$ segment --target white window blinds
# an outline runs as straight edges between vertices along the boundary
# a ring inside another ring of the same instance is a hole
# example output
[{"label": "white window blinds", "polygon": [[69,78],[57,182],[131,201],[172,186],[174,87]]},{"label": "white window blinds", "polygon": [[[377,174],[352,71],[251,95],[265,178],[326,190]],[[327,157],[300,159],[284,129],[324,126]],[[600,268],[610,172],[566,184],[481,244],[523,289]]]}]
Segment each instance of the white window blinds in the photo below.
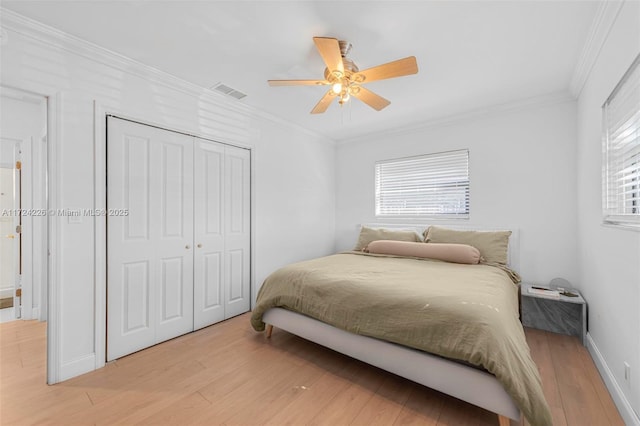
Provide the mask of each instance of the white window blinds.
[{"label": "white window blinds", "polygon": [[468,150],[457,150],[420,156],[381,161],[375,164],[375,210],[376,216],[460,218],[469,218],[469,174],[468,170],[469,160]]},{"label": "white window blinds", "polygon": [[640,65],[640,54],[614,90],[603,106],[604,153],[603,166],[603,206],[605,222],[636,225],[640,226]]}]

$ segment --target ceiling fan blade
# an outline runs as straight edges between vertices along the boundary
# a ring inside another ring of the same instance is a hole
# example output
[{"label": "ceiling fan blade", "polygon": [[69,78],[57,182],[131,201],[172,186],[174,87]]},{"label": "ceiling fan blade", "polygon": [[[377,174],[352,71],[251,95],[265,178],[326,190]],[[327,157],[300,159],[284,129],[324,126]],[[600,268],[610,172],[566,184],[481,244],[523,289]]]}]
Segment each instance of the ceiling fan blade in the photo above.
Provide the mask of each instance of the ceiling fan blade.
[{"label": "ceiling fan blade", "polygon": [[326,85],[331,84],[325,80],[268,80],[268,84],[271,86],[290,86],[311,85]]},{"label": "ceiling fan blade", "polygon": [[360,90],[352,93],[352,97],[353,96],[365,103],[379,112],[381,110],[390,104],[390,101],[384,98],[361,86],[359,88]]},{"label": "ceiling fan blade", "polygon": [[314,37],[314,42],[327,68],[331,71],[337,70],[344,74],[344,65],[343,65],[340,47],[337,39],[333,38],[318,37]]},{"label": "ceiling fan blade", "polygon": [[403,76],[407,75],[416,74],[418,70],[416,59],[413,55],[409,57],[394,61],[358,72],[355,77],[357,82],[360,78],[365,77],[362,81],[364,83]]},{"label": "ceiling fan blade", "polygon": [[336,95],[332,90],[329,90],[323,97],[316,105],[311,112],[313,114],[324,113],[334,99]]}]

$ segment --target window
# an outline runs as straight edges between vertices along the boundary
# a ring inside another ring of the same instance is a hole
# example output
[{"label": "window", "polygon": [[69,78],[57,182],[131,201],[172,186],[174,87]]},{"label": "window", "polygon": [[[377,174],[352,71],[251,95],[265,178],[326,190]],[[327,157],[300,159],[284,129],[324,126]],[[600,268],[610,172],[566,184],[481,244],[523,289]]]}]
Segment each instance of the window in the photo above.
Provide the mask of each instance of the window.
[{"label": "window", "polygon": [[640,226],[640,65],[640,54],[613,91],[603,106],[603,198],[604,222],[611,223],[636,226]]},{"label": "window", "polygon": [[391,160],[380,161],[375,164],[375,209],[376,216],[458,218],[469,218],[469,191],[468,150],[453,151]]}]

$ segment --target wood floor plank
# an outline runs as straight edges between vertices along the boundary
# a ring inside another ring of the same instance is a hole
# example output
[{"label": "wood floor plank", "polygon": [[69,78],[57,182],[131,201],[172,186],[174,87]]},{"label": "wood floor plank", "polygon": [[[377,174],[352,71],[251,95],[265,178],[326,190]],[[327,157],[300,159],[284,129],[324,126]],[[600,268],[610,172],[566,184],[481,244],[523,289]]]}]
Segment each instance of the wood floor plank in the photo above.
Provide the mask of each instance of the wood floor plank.
[{"label": "wood floor plank", "polygon": [[387,373],[367,365],[362,364],[361,372],[356,375],[349,386],[348,386],[341,392],[337,393],[309,423],[311,425],[326,425],[330,426],[338,424],[349,424],[355,419],[363,408],[377,391],[382,384]]},{"label": "wood floor plank", "polygon": [[289,374],[290,366],[280,373],[287,379],[279,386],[274,388],[262,397],[242,409],[226,420],[226,424],[235,425],[252,424],[257,418],[261,418],[264,422],[269,422],[283,410],[292,411],[297,410],[296,405],[301,403],[301,396],[316,385],[323,375],[330,371],[339,372],[353,360],[345,356],[337,357],[333,351],[300,339],[304,344],[304,350],[294,357],[296,371],[295,375]]},{"label": "wood floor plank", "polygon": [[[222,379],[198,389],[198,393],[211,403],[208,409],[195,415],[184,413],[189,422],[205,424],[212,423],[221,423],[255,401],[260,399],[273,389],[277,389],[284,378],[281,372],[287,365],[286,361],[276,353],[264,353],[261,358],[266,362],[261,366],[255,364],[247,365],[243,368],[231,372]],[[145,420],[142,424],[154,424],[166,409]],[[168,407],[172,411],[175,407]]]},{"label": "wood floor plank", "polygon": [[[134,424],[140,425],[144,424],[161,425],[174,425],[189,424],[189,420],[193,412],[204,412],[211,408],[212,403],[205,398],[198,392],[194,392],[180,399],[175,403],[171,405],[171,410],[162,410],[162,416],[154,416],[141,422],[132,423],[128,420],[122,421],[115,424],[129,425]],[[190,424],[197,424],[197,422],[193,422]]]},{"label": "wood floor plank", "polygon": [[[287,358],[272,350],[263,341],[259,343],[260,353],[242,350],[236,353],[231,364],[227,363],[220,365],[213,369],[217,373],[215,377],[211,377],[208,383],[204,384],[198,388],[198,394],[212,403],[207,411],[198,414],[184,413],[185,418],[194,423],[207,423],[211,417],[218,422],[230,417],[247,406],[252,406],[251,401],[257,399],[263,399],[262,394],[273,388],[275,384],[289,377],[290,364]],[[152,424],[163,421],[167,414],[183,406],[180,399],[173,404],[166,404],[166,408],[160,410],[143,420],[141,424]],[[308,343],[298,339],[286,345],[289,351],[302,350]],[[254,345],[256,335],[252,335],[253,339],[246,339],[244,345]],[[259,358],[263,363],[252,362]],[[130,422],[135,419],[129,417],[125,420]],[[235,349],[242,349],[237,344]]]},{"label": "wood floor plank", "polygon": [[[158,406],[165,406],[171,399],[176,383],[188,378],[196,377],[203,372],[203,367],[195,359],[172,366],[162,373],[161,377],[150,377],[146,380],[137,380],[135,386],[125,386],[117,393],[83,410],[80,410],[67,418],[74,423],[84,421],[98,425],[108,425],[116,423],[118,420],[128,418],[128,416],[137,414],[149,409],[156,411]],[[83,387],[79,389],[87,389]]]},{"label": "wood floor plank", "polygon": [[620,426],[624,426],[624,422],[617,409],[596,367],[594,362],[586,348],[576,339],[574,341],[575,351],[577,355],[576,359],[578,359],[581,364],[583,372],[590,381],[597,394],[604,413],[607,417],[611,425]]},{"label": "wood floor plank", "polygon": [[576,363],[575,342],[570,338],[553,333],[548,333],[547,337],[559,389],[565,411],[568,426],[597,425],[604,425],[609,424],[608,417],[603,413],[603,408],[592,384],[585,374],[581,363]]},{"label": "wood floor plank", "polygon": [[554,426],[566,426],[567,422],[559,389],[550,350],[546,332],[541,330],[525,328],[525,334],[530,347],[532,357],[538,368],[542,382],[543,392],[550,408]]},{"label": "wood floor plank", "polygon": [[437,422],[437,426],[495,426],[499,420],[497,415],[479,407],[471,405],[465,402],[452,397],[447,397],[447,401],[443,405],[442,411]]},{"label": "wood floor plank", "polygon": [[376,392],[362,408],[358,414],[351,422],[352,425],[389,425],[394,423],[406,403],[411,391],[411,387],[407,385],[407,380],[389,373]]},{"label": "wood floor plank", "polygon": [[443,395],[436,391],[426,388],[413,382],[409,382],[410,390],[409,396],[393,425],[403,426],[410,425],[426,425],[424,426],[436,425],[444,403]]},{"label": "wood floor plank", "polygon": [[[269,355],[268,348],[263,345],[257,351],[250,341],[244,341],[243,344],[236,345],[238,354],[215,368],[206,368],[199,358],[188,354],[186,359],[164,367],[163,375],[153,375],[145,381],[137,380],[134,388],[128,383],[123,383],[113,388],[120,393],[114,399],[108,398],[96,405],[99,411],[113,412],[115,407],[119,407],[123,400],[128,401],[131,395],[125,395],[122,391],[130,390],[135,395],[142,387],[147,393],[134,399],[140,400],[145,399],[147,404],[134,410],[121,413],[119,420],[109,418],[109,422],[121,421],[125,424],[132,424],[164,411],[166,407],[179,402],[183,397],[199,390],[214,383],[220,383],[232,386],[236,384],[228,378],[234,378],[236,371],[248,371],[247,363],[254,365],[251,361],[254,357],[262,357],[261,351]],[[169,369],[174,371],[170,381],[168,375]],[[165,418],[161,415],[155,418]],[[125,402],[125,407],[129,406]]]},{"label": "wood floor plank", "polygon": [[291,403],[287,405],[275,415],[268,419],[265,419],[267,424],[280,425],[292,425],[303,424],[307,422],[312,418],[330,402],[336,394],[340,393],[349,386],[350,382],[358,372],[358,362],[353,360],[348,360],[341,370],[337,372],[333,371],[324,371],[318,380],[304,391],[298,394],[296,399]]},{"label": "wood floor plank", "polygon": [[[253,331],[248,323],[250,315],[246,314],[111,362],[104,368],[53,386],[46,385],[46,324],[35,321],[18,321],[0,324],[0,425],[62,424],[69,425],[124,425],[145,424],[166,425],[215,424],[238,425],[331,424],[374,425],[498,425],[497,415],[378,369],[277,329],[271,339]],[[623,425],[622,421],[588,352],[575,338],[527,328],[526,333],[533,358],[538,366],[555,425],[568,426],[597,425]]]}]

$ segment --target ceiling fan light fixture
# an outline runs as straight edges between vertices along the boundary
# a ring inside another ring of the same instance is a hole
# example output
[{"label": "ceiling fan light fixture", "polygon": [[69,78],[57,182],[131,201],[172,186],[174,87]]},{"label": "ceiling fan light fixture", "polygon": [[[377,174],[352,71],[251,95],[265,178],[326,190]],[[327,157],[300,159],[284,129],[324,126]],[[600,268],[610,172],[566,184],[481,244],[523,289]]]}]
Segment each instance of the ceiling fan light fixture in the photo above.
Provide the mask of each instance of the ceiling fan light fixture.
[{"label": "ceiling fan light fixture", "polygon": [[378,111],[388,106],[391,102],[361,86],[363,83],[415,74],[418,72],[416,58],[412,56],[383,64],[360,71],[356,64],[347,56],[352,46],[350,42],[326,37],[313,37],[317,49],[326,66],[324,70],[324,80],[267,80],[270,85],[275,86],[322,85],[331,86],[325,94],[311,111],[312,114],[324,113],[334,98],[338,98],[340,106],[349,101],[352,96]]}]

